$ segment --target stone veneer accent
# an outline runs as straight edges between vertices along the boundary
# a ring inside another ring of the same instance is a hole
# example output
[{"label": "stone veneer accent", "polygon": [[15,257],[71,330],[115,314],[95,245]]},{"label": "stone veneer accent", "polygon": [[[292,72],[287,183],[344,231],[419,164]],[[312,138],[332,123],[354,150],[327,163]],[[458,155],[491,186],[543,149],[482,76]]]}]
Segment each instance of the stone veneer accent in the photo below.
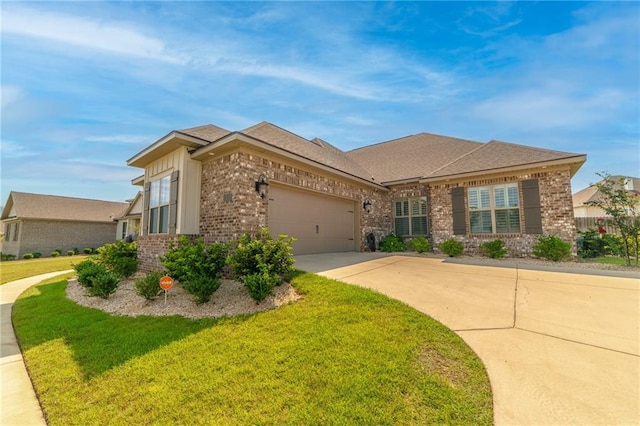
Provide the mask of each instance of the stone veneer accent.
[{"label": "stone veneer accent", "polygon": [[[553,234],[573,243],[575,252],[575,235],[569,167],[544,170],[533,170],[510,175],[490,175],[447,183],[423,184],[416,183],[394,186],[389,191],[356,184],[329,174],[320,174],[312,169],[287,163],[250,152],[235,152],[220,157],[214,156],[202,162],[200,233],[205,243],[228,242],[238,238],[245,232],[254,232],[268,223],[268,186],[264,200],[255,192],[254,184],[259,175],[263,175],[270,181],[334,196],[355,200],[360,212],[360,250],[367,251],[366,236],[370,233],[374,233],[378,245],[382,238],[393,230],[392,200],[408,197],[427,196],[429,237],[435,246],[453,235],[453,225],[451,199],[451,188],[460,186],[467,187],[491,185],[514,182],[530,179],[539,179],[543,233]],[[529,256],[538,236],[524,234],[474,235],[454,236],[464,243],[466,253],[477,253],[480,244],[498,238],[503,239],[511,257]],[[142,271],[161,268],[159,257],[167,250],[170,242],[177,239],[176,235],[164,235],[139,236],[139,256]],[[371,205],[365,210],[361,208],[364,201],[370,201]],[[524,228],[524,216],[521,211],[521,223]]]}]

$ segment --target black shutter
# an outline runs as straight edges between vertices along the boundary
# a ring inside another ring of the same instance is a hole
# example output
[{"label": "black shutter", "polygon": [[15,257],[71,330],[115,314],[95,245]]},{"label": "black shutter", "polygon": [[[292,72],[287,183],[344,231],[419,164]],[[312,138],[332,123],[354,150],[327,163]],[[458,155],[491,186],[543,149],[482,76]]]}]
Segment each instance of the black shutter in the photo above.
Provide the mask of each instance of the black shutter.
[{"label": "black shutter", "polygon": [[146,182],[144,185],[143,200],[143,207],[142,224],[141,235],[147,235],[149,234],[148,230],[150,211],[149,212],[150,196],[150,183]]},{"label": "black shutter", "polygon": [[178,178],[179,172],[175,171],[171,174],[170,183],[170,194],[169,215],[169,219],[168,230],[169,234],[176,234],[177,216],[177,211],[178,189]]},{"label": "black shutter", "polygon": [[453,221],[453,231],[454,235],[466,235],[465,203],[464,196],[464,187],[456,187],[451,190],[452,201]]},{"label": "black shutter", "polygon": [[539,183],[538,179],[527,180],[522,181],[523,205],[525,224],[525,234],[543,234],[542,225],[541,210],[539,190]]}]

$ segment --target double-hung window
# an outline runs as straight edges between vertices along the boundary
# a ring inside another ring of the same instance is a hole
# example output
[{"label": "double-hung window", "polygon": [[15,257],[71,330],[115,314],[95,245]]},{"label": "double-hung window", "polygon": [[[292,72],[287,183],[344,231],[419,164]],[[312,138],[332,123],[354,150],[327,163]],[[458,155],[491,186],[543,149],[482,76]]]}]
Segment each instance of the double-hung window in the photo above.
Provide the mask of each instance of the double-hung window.
[{"label": "double-hung window", "polygon": [[493,186],[470,188],[468,190],[468,201],[470,225],[470,229],[471,233],[521,233],[520,224],[519,193],[517,184],[507,184]]},{"label": "double-hung window", "polygon": [[168,233],[170,193],[170,176],[166,176],[150,183],[149,218],[149,233]]},{"label": "double-hung window", "polygon": [[427,202],[426,197],[418,197],[416,198],[408,198],[394,201],[394,222],[396,235],[401,236],[427,235]]}]

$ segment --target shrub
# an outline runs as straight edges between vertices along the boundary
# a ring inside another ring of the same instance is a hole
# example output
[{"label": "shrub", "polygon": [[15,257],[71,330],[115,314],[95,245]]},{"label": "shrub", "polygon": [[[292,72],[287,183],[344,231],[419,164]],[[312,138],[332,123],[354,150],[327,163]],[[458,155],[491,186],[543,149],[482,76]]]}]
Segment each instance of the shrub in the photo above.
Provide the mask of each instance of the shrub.
[{"label": "shrub", "polygon": [[605,252],[605,242],[596,229],[589,229],[586,231],[577,231],[580,235],[577,246],[578,255],[582,258],[591,258],[603,256]]},{"label": "shrub", "polygon": [[73,266],[73,267],[77,274],[78,283],[84,287],[89,288],[93,286],[94,278],[98,275],[106,273],[107,271],[106,267],[102,265],[98,264],[91,260],[85,260],[81,262]]},{"label": "shrub", "polygon": [[419,253],[427,252],[432,250],[432,244],[422,236],[419,236],[411,240],[410,240],[408,244],[410,249]]},{"label": "shrub", "polygon": [[464,249],[463,243],[460,242],[453,238],[443,241],[438,246],[441,251],[451,257],[457,257],[461,255]]},{"label": "shrub", "polygon": [[607,255],[617,256],[624,257],[624,248],[622,239],[619,235],[607,233],[602,235],[602,240],[604,244],[604,254]]},{"label": "shrub", "polygon": [[558,261],[570,257],[571,253],[571,244],[562,240],[558,237],[553,235],[542,235],[538,237],[537,242],[532,248],[533,254],[538,257],[554,261]]},{"label": "shrub", "polygon": [[110,271],[117,275],[118,277],[125,278],[134,274],[138,270],[137,249],[137,242],[127,243],[121,240],[116,243],[106,244],[98,249],[98,253],[97,262],[105,266]]},{"label": "shrub", "polygon": [[94,248],[84,248],[83,252],[86,254],[92,254],[94,250],[92,249]]},{"label": "shrub", "polygon": [[380,250],[384,252],[400,252],[406,250],[403,240],[400,236],[395,235],[394,233],[390,233],[381,240],[380,245]]},{"label": "shrub", "polygon": [[23,255],[23,259],[33,259],[34,257],[35,256],[31,253],[26,253]]},{"label": "shrub", "polygon": [[54,251],[58,253],[58,255],[61,255],[62,254],[62,250],[60,249],[55,249]]},{"label": "shrub", "polygon": [[67,253],[68,256],[72,256],[76,254],[74,250],[68,250]]},{"label": "shrub", "polygon": [[483,255],[496,259],[504,257],[504,255],[508,252],[504,245],[504,241],[498,239],[495,240],[486,242],[480,245],[480,250]]},{"label": "shrub", "polygon": [[43,255],[39,252],[34,252],[33,255],[34,258],[39,258]]},{"label": "shrub", "polygon": [[219,276],[209,276],[201,274],[190,274],[186,282],[181,283],[182,287],[188,292],[195,297],[195,302],[198,304],[207,303],[210,299],[212,294],[220,287],[221,283]]},{"label": "shrub", "polygon": [[51,257],[57,257],[61,254],[57,251],[53,251],[52,253],[51,251]]},{"label": "shrub", "polygon": [[12,254],[0,253],[0,260],[2,261],[6,261],[15,260],[16,256]]},{"label": "shrub", "polygon": [[251,297],[258,303],[265,299],[268,296],[273,294],[273,289],[279,282],[279,277],[264,270],[263,272],[251,274],[244,277],[243,281]]},{"label": "shrub", "polygon": [[160,271],[152,271],[145,275],[143,278],[136,280],[134,285],[136,292],[139,296],[143,297],[148,300],[151,300],[159,295],[163,291],[160,286],[159,282],[163,275]]},{"label": "shrub", "polygon": [[162,256],[161,261],[169,276],[184,284],[188,282],[192,279],[200,279],[201,276],[215,278],[219,277],[225,264],[228,251],[227,245],[223,244],[217,244],[205,245],[200,238],[192,244],[186,236],[180,236],[177,244],[170,243],[169,250]]},{"label": "shrub", "polygon": [[277,277],[280,284],[281,278],[293,271],[293,266],[294,262],[291,244],[296,240],[285,235],[280,235],[277,240],[273,239],[267,228],[263,228],[253,236],[247,232],[235,242],[233,252],[227,257],[227,262],[236,276],[240,277],[244,277],[264,272]]},{"label": "shrub", "polygon": [[115,292],[119,284],[119,277],[115,273],[107,271],[99,273],[93,277],[92,281],[92,285],[88,287],[88,291],[90,296],[97,296],[106,299],[113,293]]}]

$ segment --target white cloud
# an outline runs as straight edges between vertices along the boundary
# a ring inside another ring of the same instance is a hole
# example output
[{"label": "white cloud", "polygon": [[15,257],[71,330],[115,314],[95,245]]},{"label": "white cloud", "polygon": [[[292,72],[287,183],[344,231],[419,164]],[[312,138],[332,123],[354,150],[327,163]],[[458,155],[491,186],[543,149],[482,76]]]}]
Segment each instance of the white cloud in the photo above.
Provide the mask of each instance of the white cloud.
[{"label": "white cloud", "polygon": [[3,140],[0,143],[0,157],[5,158],[17,158],[32,157],[37,155],[37,153],[27,149],[22,145],[11,141]]},{"label": "white cloud", "polygon": [[153,142],[157,138],[146,136],[134,135],[118,134],[113,135],[89,136],[84,137],[84,140],[88,142],[109,143],[134,144],[149,144]]},{"label": "white cloud", "polygon": [[0,88],[0,95],[1,107],[3,111],[8,107],[15,103],[20,101],[24,96],[23,91],[19,88],[15,86],[7,85],[2,85]]},{"label": "white cloud", "polygon": [[140,57],[174,63],[182,63],[185,59],[168,51],[164,42],[156,38],[148,36],[133,28],[118,24],[102,22],[98,20],[22,7],[9,7],[5,6],[2,11],[2,33],[44,39],[54,42],[69,44],[80,47],[108,52],[113,54]]}]

